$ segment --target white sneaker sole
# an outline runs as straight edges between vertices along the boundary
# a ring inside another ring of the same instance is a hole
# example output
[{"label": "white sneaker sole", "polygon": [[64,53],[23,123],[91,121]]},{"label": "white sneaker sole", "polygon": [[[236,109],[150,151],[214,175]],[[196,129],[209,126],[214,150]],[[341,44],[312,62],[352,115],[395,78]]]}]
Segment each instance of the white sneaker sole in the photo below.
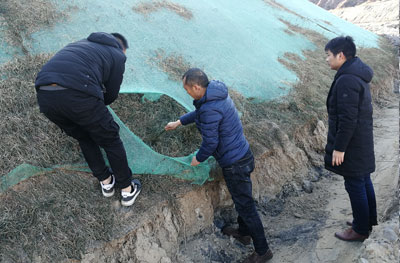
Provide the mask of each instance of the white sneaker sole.
[{"label": "white sneaker sole", "polygon": [[102,192],[103,196],[109,198],[107,197],[112,197],[114,195],[115,191],[113,188],[113,191],[111,193],[107,193],[103,191]]},{"label": "white sneaker sole", "polygon": [[129,201],[122,201],[121,199],[121,205],[123,206],[127,206],[125,207],[133,205],[136,199],[140,193],[141,192],[141,188],[140,190],[138,190],[137,194]]}]

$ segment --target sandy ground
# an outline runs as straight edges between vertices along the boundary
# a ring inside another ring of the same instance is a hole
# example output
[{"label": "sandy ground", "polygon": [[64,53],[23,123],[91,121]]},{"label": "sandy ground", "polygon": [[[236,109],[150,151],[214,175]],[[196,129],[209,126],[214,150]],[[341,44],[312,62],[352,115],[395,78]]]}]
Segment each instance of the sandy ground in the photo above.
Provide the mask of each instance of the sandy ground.
[{"label": "sandy ground", "polygon": [[[323,262],[358,262],[362,252],[364,244],[359,242],[352,243],[340,241],[334,237],[334,233],[347,228],[345,221],[353,219],[349,199],[344,187],[344,182],[341,176],[331,174],[323,170],[314,170],[307,176],[312,185],[313,193],[306,193],[300,185],[294,183],[286,186],[276,198],[258,202],[258,209],[264,224],[267,239],[274,254],[273,262],[294,262],[298,263]],[[374,118],[375,149],[377,170],[372,176],[377,198],[378,218],[381,224],[384,212],[393,198],[396,190],[398,178],[399,104],[398,99],[394,98],[382,109],[375,111]],[[214,227],[188,240],[181,245],[178,255],[179,262],[241,262],[252,250],[252,246],[243,246],[238,242],[221,234],[220,227],[227,224],[234,224],[235,212],[229,208],[216,215]]]}]

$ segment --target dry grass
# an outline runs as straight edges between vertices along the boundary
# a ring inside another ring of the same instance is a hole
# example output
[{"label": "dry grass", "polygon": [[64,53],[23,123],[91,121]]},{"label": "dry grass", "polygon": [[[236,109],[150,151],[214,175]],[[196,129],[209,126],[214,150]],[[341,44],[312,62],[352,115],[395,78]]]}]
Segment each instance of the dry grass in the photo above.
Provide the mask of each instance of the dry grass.
[{"label": "dry grass", "polygon": [[159,11],[161,9],[165,9],[175,13],[183,18],[188,20],[192,19],[193,15],[191,11],[185,7],[179,4],[168,1],[155,1],[151,2],[141,3],[134,7],[133,6],[133,11],[134,11],[141,14],[147,15],[151,13]]},{"label": "dry grass", "polygon": [[124,235],[133,230],[135,225],[140,224],[141,220],[146,219],[146,210],[162,202],[168,202],[173,208],[175,201],[174,194],[189,190],[196,187],[187,182],[166,176],[143,175],[139,177],[144,186],[143,190],[135,204],[135,208],[125,208],[120,206],[120,194],[110,198],[103,198],[97,180],[89,174],[56,170],[33,177],[9,189],[4,193],[0,195],[0,240],[0,262],[63,262],[67,259],[79,261],[84,253],[90,248]]},{"label": "dry grass", "polygon": [[163,132],[165,126],[168,122],[177,120],[182,115],[186,112],[184,108],[171,98],[165,95],[161,96],[160,100],[154,101],[149,101],[143,98],[143,94],[120,94],[118,100],[112,104],[112,108],[126,125],[147,144],[156,151],[162,154],[170,156],[184,156],[194,152],[201,145],[201,136],[194,124],[184,127],[180,127],[173,131]]},{"label": "dry grass", "polygon": [[60,12],[53,1],[43,0],[2,0],[0,3],[0,14],[3,22],[0,30],[3,29],[5,37],[5,41],[9,44],[21,48],[24,54],[28,54],[27,39],[30,39],[31,34],[43,28],[51,26],[58,21],[67,17],[67,12]]},{"label": "dry grass", "polygon": [[270,5],[275,8],[280,9],[288,13],[290,13],[300,18],[305,19],[306,19],[305,17],[287,8],[281,4],[276,2],[275,0],[264,0],[265,3],[269,5]]},{"label": "dry grass", "polygon": [[167,54],[163,49],[159,49],[154,52],[154,56],[149,59],[148,62],[151,65],[157,67],[168,75],[169,79],[175,81],[180,82],[184,73],[192,67],[190,63],[181,55],[175,53]]},{"label": "dry grass", "polygon": [[87,178],[91,175],[79,174],[73,174],[57,171],[57,172],[45,174],[32,178],[0,195],[0,208],[2,212],[0,216],[0,262],[38,262],[57,262],[67,258],[79,259],[82,253],[91,242],[109,240],[115,215],[111,209],[111,202],[106,202],[99,191],[94,191],[94,182],[90,184]]},{"label": "dry grass", "polygon": [[7,63],[0,66],[0,71],[2,75],[0,82],[0,117],[2,121],[0,123],[0,131],[2,135],[2,139],[0,142],[0,148],[3,149],[0,153],[0,176],[3,176],[22,163],[28,163],[39,166],[47,167],[58,164],[71,163],[78,162],[82,160],[78,152],[78,146],[76,142],[68,137],[58,128],[44,117],[39,111],[36,99],[36,92],[33,84],[37,73],[41,67],[51,56],[50,54],[41,54],[33,56],[27,56],[14,59]]}]

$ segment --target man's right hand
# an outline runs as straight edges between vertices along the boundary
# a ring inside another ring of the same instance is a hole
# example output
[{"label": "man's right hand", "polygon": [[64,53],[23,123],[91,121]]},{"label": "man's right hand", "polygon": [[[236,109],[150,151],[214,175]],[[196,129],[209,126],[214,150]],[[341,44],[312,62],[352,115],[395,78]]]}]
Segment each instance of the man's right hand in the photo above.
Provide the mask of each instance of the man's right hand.
[{"label": "man's right hand", "polygon": [[167,131],[169,130],[173,130],[177,128],[177,127],[181,125],[181,124],[180,120],[178,120],[174,122],[170,122],[165,126],[165,130]]}]

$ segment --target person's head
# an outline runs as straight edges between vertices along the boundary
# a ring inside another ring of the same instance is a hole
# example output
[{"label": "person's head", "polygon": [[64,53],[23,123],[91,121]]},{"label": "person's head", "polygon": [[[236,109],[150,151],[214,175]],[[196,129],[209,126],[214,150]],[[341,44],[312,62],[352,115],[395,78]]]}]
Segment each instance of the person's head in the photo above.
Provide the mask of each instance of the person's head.
[{"label": "person's head", "polygon": [[118,41],[121,44],[124,54],[126,51],[129,47],[128,42],[124,36],[118,33],[111,33],[111,35],[113,35]]},{"label": "person's head", "polygon": [[332,39],[326,44],[325,49],[327,56],[326,60],[331,68],[334,70],[338,70],[346,61],[351,59],[356,56],[356,47],[352,38],[352,37],[348,36],[344,37],[343,36]]},{"label": "person's head", "polygon": [[209,81],[207,75],[201,70],[197,68],[190,68],[182,77],[183,87],[190,96],[196,100],[197,100],[203,97],[206,91],[207,85],[208,87]]}]

